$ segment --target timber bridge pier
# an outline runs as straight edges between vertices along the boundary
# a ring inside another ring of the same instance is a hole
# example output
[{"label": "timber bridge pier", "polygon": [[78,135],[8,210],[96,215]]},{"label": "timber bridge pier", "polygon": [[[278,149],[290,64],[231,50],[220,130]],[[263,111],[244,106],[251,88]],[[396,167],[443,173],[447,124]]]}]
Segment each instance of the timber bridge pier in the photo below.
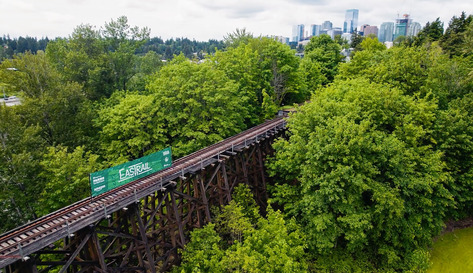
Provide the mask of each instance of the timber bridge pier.
[{"label": "timber bridge pier", "polygon": [[278,117],[210,146],[175,161],[171,167],[109,191],[98,196],[85,199],[8,232],[0,236],[0,273],[19,273],[48,272],[53,269],[61,273],[68,272],[160,272],[169,270],[179,259],[178,249],[182,249],[188,240],[189,232],[194,228],[201,227],[211,221],[211,207],[225,205],[230,201],[233,188],[240,183],[248,183],[254,194],[257,202],[261,205],[266,201],[266,179],[264,165],[265,157],[272,153],[271,144],[275,138],[284,133],[286,122],[283,117]]}]

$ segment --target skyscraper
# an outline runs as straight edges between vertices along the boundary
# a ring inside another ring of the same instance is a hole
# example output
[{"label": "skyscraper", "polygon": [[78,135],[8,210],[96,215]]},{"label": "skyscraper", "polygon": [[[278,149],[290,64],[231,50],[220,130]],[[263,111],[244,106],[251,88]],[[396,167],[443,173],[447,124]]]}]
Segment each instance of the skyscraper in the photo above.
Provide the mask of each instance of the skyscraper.
[{"label": "skyscraper", "polygon": [[317,25],[313,24],[312,26],[311,24],[311,29],[309,37],[310,36],[319,36],[320,34],[321,29],[321,25]]},{"label": "skyscraper", "polygon": [[362,29],[363,35],[363,36],[367,37],[368,36],[371,34],[375,35],[376,38],[378,35],[379,30],[377,26],[371,26],[367,25],[369,26],[365,26],[363,30]]},{"label": "skyscraper", "polygon": [[394,23],[392,22],[383,22],[380,27],[378,35],[378,38],[380,42],[391,42],[393,41]]},{"label": "skyscraper", "polygon": [[298,42],[304,39],[304,25],[295,25],[293,28],[292,41],[294,42]]},{"label": "skyscraper", "polygon": [[322,25],[322,30],[326,31],[331,30],[333,26],[332,22],[328,21],[325,21]]},{"label": "skyscraper", "polygon": [[346,33],[354,33],[355,29],[356,30],[358,23],[358,18],[359,10],[357,9],[350,9],[346,11],[345,20],[343,28],[343,32]]},{"label": "skyscraper", "polygon": [[422,27],[421,27],[420,23],[416,22],[412,22],[408,29],[407,34],[407,36],[416,36],[418,34]]},{"label": "skyscraper", "polygon": [[403,17],[404,18],[400,18],[396,19],[396,22],[395,27],[393,40],[394,40],[400,36],[407,36],[409,27],[412,22],[408,14],[404,14]]}]

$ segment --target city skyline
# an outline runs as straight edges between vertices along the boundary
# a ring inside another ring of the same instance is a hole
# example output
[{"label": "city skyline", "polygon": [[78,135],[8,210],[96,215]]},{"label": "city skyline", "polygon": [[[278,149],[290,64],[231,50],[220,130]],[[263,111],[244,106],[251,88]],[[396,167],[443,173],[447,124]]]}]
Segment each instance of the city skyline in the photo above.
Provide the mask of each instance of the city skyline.
[{"label": "city skyline", "polygon": [[463,10],[468,14],[473,14],[473,4],[466,1],[453,0],[446,3],[440,0],[398,1],[391,0],[381,1],[368,0],[362,2],[351,0],[332,1],[324,0],[275,0],[270,3],[259,0],[148,0],[114,0],[93,1],[89,0],[50,0],[39,2],[31,0],[0,0],[0,10],[5,11],[0,18],[0,35],[9,35],[13,38],[21,36],[40,37],[68,37],[76,27],[82,24],[88,24],[101,28],[105,23],[122,16],[126,16],[131,26],[150,27],[152,37],[160,37],[164,39],[184,37],[204,41],[210,39],[220,39],[237,28],[244,28],[255,35],[267,36],[272,35],[291,37],[293,25],[306,25],[306,31],[310,31],[310,24],[321,24],[325,21],[333,21],[333,26],[343,28],[347,9],[359,9],[358,26],[365,24],[380,26],[384,22],[394,21],[404,14],[410,14],[412,18],[423,26],[439,17],[446,27],[453,16],[459,16]]}]

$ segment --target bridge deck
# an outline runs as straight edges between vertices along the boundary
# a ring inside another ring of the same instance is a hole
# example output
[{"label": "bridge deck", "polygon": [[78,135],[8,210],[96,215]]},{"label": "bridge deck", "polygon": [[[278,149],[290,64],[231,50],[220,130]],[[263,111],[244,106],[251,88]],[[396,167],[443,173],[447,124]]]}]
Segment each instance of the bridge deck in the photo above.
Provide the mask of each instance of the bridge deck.
[{"label": "bridge deck", "polygon": [[87,198],[1,235],[0,240],[0,268],[3,268],[21,259],[27,259],[28,255],[36,252],[49,245],[105,218],[110,214],[137,202],[146,196],[160,190],[165,191],[167,187],[173,184],[175,179],[200,170],[234,152],[242,149],[285,128],[286,122],[283,117],[278,117],[231,137],[175,161],[171,167],[143,178],[127,184],[95,197]]}]

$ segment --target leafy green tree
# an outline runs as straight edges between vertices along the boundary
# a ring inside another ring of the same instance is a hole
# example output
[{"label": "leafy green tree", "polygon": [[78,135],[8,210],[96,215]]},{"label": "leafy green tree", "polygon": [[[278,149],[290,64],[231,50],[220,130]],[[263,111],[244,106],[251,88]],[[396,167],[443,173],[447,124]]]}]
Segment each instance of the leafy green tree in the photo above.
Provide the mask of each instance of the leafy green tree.
[{"label": "leafy green tree", "polygon": [[[192,232],[190,241],[186,246],[182,254],[183,261],[179,267],[175,268],[173,272],[307,272],[307,268],[304,237],[294,220],[286,221],[281,213],[268,206],[267,219],[263,218],[258,215],[254,224],[250,223],[256,206],[248,187],[240,186],[234,195],[235,199],[222,209],[222,213],[217,217],[216,224],[210,223],[201,229],[197,229]],[[241,205],[237,200],[244,201]]]},{"label": "leafy green tree", "polygon": [[99,30],[90,25],[78,25],[68,39],[57,39],[49,43],[46,52],[49,59],[55,67],[67,81],[73,81],[82,85],[87,97],[94,100],[103,97],[109,97],[114,90],[112,83],[112,71],[108,64],[107,49]]},{"label": "leafy green tree", "polygon": [[224,42],[226,47],[237,47],[241,45],[242,44],[248,44],[250,40],[254,38],[253,34],[249,32],[247,32],[246,28],[241,29],[237,28],[236,30],[231,33],[229,33],[225,36],[224,37]]},{"label": "leafy green tree", "polygon": [[0,208],[0,219],[0,234],[15,227],[25,223],[29,220],[35,219],[38,215],[35,207],[42,187],[42,182],[37,176],[41,169],[39,163],[45,142],[39,135],[40,131],[39,126],[29,126],[24,124],[17,112],[17,107],[7,107],[0,104]]},{"label": "leafy green tree", "polygon": [[305,258],[305,252],[306,246],[304,242],[305,237],[297,225],[293,220],[287,221],[283,219],[283,215],[279,212],[273,210],[269,205],[267,213],[267,219],[261,218],[258,222],[256,229],[246,234],[244,242],[235,244],[228,249],[222,259],[222,264],[226,265],[227,272],[291,272],[308,272],[308,267]]},{"label": "leafy green tree", "polygon": [[95,121],[97,127],[101,128],[100,139],[104,156],[112,165],[121,163],[132,160],[165,148],[168,139],[165,135],[164,127],[165,121],[164,114],[160,109],[154,95],[147,95],[132,93],[115,93],[104,105],[99,111],[98,117]]},{"label": "leafy green tree", "polygon": [[145,44],[146,40],[149,39],[150,29],[145,27],[145,28],[132,27],[128,24],[128,20],[126,16],[121,16],[116,21],[112,20],[108,23],[106,23],[102,31],[104,39],[109,51],[108,58],[110,62],[113,74],[114,87],[118,90],[127,90],[127,84],[136,72],[135,70],[136,58],[135,53],[139,47]]},{"label": "leafy green tree", "polygon": [[322,87],[322,84],[327,82],[326,76],[322,74],[322,65],[318,62],[312,61],[309,57],[305,57],[301,60],[299,69],[302,74],[303,79],[307,86],[308,92],[313,93],[317,90]]},{"label": "leafy green tree", "polygon": [[355,52],[361,49],[360,46],[360,45],[363,41],[365,38],[365,37],[361,35],[356,31],[352,34],[351,44],[350,42],[350,47],[354,49]]},{"label": "leafy green tree", "polygon": [[467,16],[465,12],[461,12],[463,13],[458,17],[455,16],[450,20],[449,25],[445,31],[445,33],[440,40],[440,44],[443,49],[451,56],[462,56],[462,48],[464,44],[465,32],[470,24],[473,22],[473,16],[469,15]]},{"label": "leafy green tree", "polygon": [[163,67],[150,81],[147,87],[155,102],[154,106],[162,122],[161,126],[154,126],[154,128],[162,128],[164,136],[163,141],[173,147],[173,155],[182,156],[209,145],[235,134],[246,128],[245,121],[250,115],[247,105],[248,99],[244,94],[239,94],[237,83],[227,78],[223,72],[215,68],[213,62],[206,62],[199,64],[187,60],[182,54],[173,60],[170,64]]},{"label": "leafy green tree", "polygon": [[431,22],[427,22],[424,28],[419,32],[415,38],[414,44],[418,46],[428,42],[429,43],[440,40],[442,38],[444,31],[444,26],[443,22],[440,21],[440,18],[437,18],[434,22],[430,23]]},{"label": "leafy green tree", "polygon": [[[62,82],[59,74],[50,63],[43,52],[39,52],[35,55],[28,53],[21,55],[16,55],[14,59],[3,62],[0,66],[0,75],[5,76],[3,79],[15,93],[21,94],[22,104],[19,108],[26,124],[33,125],[40,125],[41,129],[41,135],[49,145],[63,144],[68,146],[91,145],[93,136],[95,132],[92,127],[91,118],[92,113],[87,107],[83,107],[87,100],[81,88],[77,83],[71,82]],[[10,71],[6,69],[10,67],[19,67],[17,71]]]},{"label": "leafy green tree", "polygon": [[473,63],[467,58],[449,58],[449,55],[443,53],[441,48],[435,43],[431,45],[428,51],[427,60],[424,64],[427,73],[427,77],[421,89],[421,93],[424,94],[432,93],[438,101],[439,109],[446,110],[450,101],[460,98],[473,91],[473,82],[471,79],[471,68],[473,67]]},{"label": "leafy green tree", "polygon": [[174,268],[173,272],[203,272],[216,273],[225,272],[225,266],[221,261],[226,252],[220,247],[221,242],[221,238],[215,230],[215,224],[210,223],[202,228],[196,229],[191,232],[191,238],[190,242],[186,244],[185,249],[182,253],[182,259],[181,266],[177,268]]},{"label": "leafy green tree", "polygon": [[[257,124],[262,118],[276,114],[270,112],[282,104],[289,104],[302,101],[308,97],[308,93],[303,79],[303,75],[299,70],[299,59],[289,47],[269,38],[255,38],[249,40],[247,44],[242,43],[237,47],[217,52],[212,60],[217,63],[217,68],[225,72],[228,77],[239,84],[240,93],[248,98],[248,104],[249,110],[252,115],[246,123],[250,125]],[[268,95],[263,107],[264,91]]]},{"label": "leafy green tree", "polygon": [[427,68],[431,65],[431,60],[428,55],[426,48],[404,47],[395,47],[383,51],[381,47],[374,50],[363,50],[354,55],[351,61],[340,66],[340,72],[338,76],[339,79],[350,79],[362,77],[370,79],[371,82],[380,83],[385,83],[390,84],[411,95],[418,93],[425,84],[428,74]]},{"label": "leafy green tree", "polygon": [[[235,202],[233,199],[228,205],[224,207],[215,220],[216,224],[216,228],[218,232],[223,239],[231,244],[236,243],[243,243],[244,235],[254,232],[255,227],[250,220],[245,214],[243,207]],[[256,218],[259,220],[260,217]]]},{"label": "leafy green tree", "polygon": [[449,185],[448,189],[453,195],[455,202],[455,208],[451,213],[454,218],[462,218],[470,215],[473,207],[473,186],[471,182],[473,177],[473,124],[470,117],[473,113],[473,94],[469,93],[463,97],[450,101],[448,109],[439,112],[435,125],[435,138],[437,141],[437,148],[443,153],[443,158],[447,165],[447,170],[455,181]]},{"label": "leafy green tree", "polygon": [[341,46],[335,41],[331,39],[329,35],[324,34],[319,36],[313,37],[311,39],[305,48],[305,54],[304,58],[308,58],[312,62],[314,62],[320,65],[321,71],[322,74],[325,78],[322,84],[325,85],[333,81],[335,76],[338,72],[338,67],[344,58],[341,54]]},{"label": "leafy green tree", "polygon": [[39,174],[46,182],[38,198],[39,200],[37,209],[41,215],[44,215],[90,196],[89,174],[100,169],[101,165],[98,160],[98,156],[84,150],[84,147],[78,146],[70,153],[66,147],[58,146],[56,147],[50,147],[43,157],[41,164],[43,171]]},{"label": "leafy green tree", "polygon": [[378,267],[405,271],[411,267],[404,262],[430,244],[431,238],[440,232],[449,207],[453,205],[452,196],[446,188],[451,181],[450,176],[444,173],[445,164],[441,160],[441,152],[434,150],[432,132],[436,105],[428,100],[414,99],[395,88],[361,79],[335,83],[313,98],[312,102],[302,107],[289,120],[290,136],[288,140],[280,139],[274,145],[277,152],[270,169],[286,180],[296,179],[299,183],[294,186],[282,185],[275,188],[275,200],[284,205],[286,213],[297,218],[303,226],[311,251],[328,254],[335,249],[344,249],[349,253],[366,253]]}]

